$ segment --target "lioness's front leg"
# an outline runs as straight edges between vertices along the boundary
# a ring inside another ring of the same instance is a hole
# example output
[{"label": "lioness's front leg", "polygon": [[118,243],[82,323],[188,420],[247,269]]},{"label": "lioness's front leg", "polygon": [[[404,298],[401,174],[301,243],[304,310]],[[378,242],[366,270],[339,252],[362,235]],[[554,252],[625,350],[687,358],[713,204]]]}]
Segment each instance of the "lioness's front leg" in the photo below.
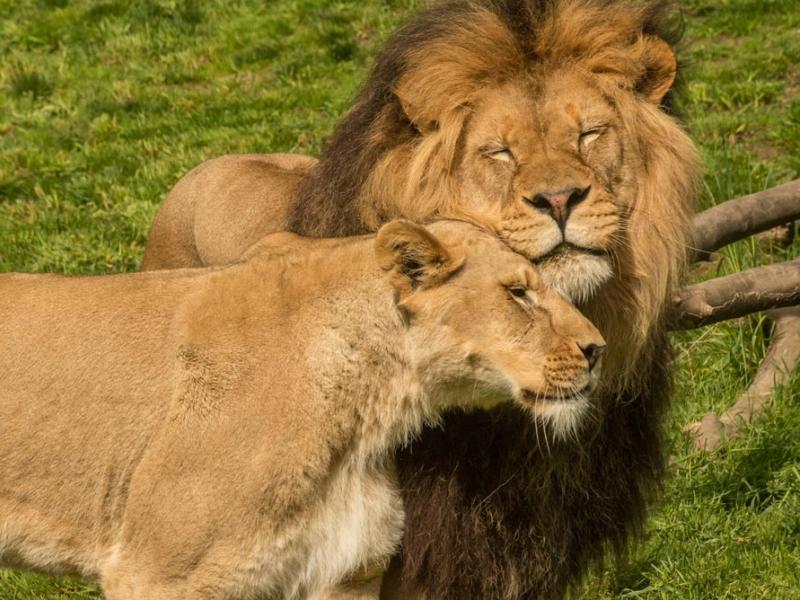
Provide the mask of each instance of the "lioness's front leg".
[{"label": "lioness's front leg", "polygon": [[309,600],[378,600],[380,597],[384,565],[380,565],[361,572],[356,576],[329,589],[314,594],[309,597]]},{"label": "lioness's front leg", "polygon": [[105,574],[103,578],[103,588],[105,600],[183,600],[187,598],[201,598],[210,600],[222,596],[216,596],[205,594],[198,596],[195,590],[188,589],[183,581],[176,582],[154,581],[148,578],[147,571],[134,568],[124,568]]}]

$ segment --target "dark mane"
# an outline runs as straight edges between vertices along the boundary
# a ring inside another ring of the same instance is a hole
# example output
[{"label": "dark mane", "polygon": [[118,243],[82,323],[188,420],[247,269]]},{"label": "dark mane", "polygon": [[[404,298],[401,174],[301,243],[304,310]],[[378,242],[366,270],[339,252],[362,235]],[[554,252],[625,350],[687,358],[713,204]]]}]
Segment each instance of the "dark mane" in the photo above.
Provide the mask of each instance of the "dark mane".
[{"label": "dark mane", "polygon": [[[289,221],[288,230],[301,234],[318,237],[356,235],[371,231],[359,217],[358,202],[361,189],[368,176],[383,155],[392,148],[408,142],[419,135],[406,116],[394,91],[399,78],[414,66],[408,62],[409,50],[442,38],[459,17],[467,17],[477,8],[486,9],[496,14],[509,29],[529,60],[535,62],[537,57],[533,48],[542,21],[570,2],[566,0],[452,0],[441,3],[421,12],[392,35],[376,59],[353,105],[339,123],[324,150],[320,162],[301,183]],[[682,34],[682,24],[670,0],[644,2],[611,0],[594,0],[593,4],[601,7],[625,5],[646,7],[642,22],[642,33],[657,35],[674,46]],[[670,91],[663,102],[669,113],[674,111],[674,91]]]},{"label": "dark mane", "polygon": [[584,433],[579,444],[545,441],[543,432],[515,407],[509,406],[486,413],[448,413],[440,429],[425,429],[420,439],[397,455],[406,513],[406,529],[403,541],[402,578],[410,585],[422,586],[433,599],[558,599],[584,578],[590,566],[599,567],[608,554],[623,556],[629,540],[642,532],[648,501],[659,488],[665,469],[661,424],[671,390],[669,370],[671,351],[665,336],[655,344],[653,353],[638,365],[648,373],[643,392],[630,391],[616,397],[597,428]]},{"label": "dark mane", "polygon": [[[526,415],[511,407],[485,413],[450,413],[441,428],[427,428],[418,440],[398,454],[397,460],[407,518],[400,571],[404,582],[412,588],[420,586],[435,600],[485,599],[489,600],[559,598],[586,574],[589,565],[599,564],[609,552],[623,552],[629,539],[641,529],[649,497],[658,487],[665,468],[661,424],[670,393],[669,365],[671,353],[662,323],[650,323],[650,344],[642,355],[629,357],[639,384],[600,398],[596,423],[584,431],[577,443],[548,441]],[[469,18],[477,9],[495,14],[522,50],[522,70],[538,61],[536,40],[546,23],[567,5],[591,6],[608,12],[634,12],[641,29],[630,34],[656,34],[674,46],[682,30],[669,1],[650,2],[595,0],[454,0],[424,10],[392,36],[378,57],[352,108],[340,122],[318,165],[302,181],[288,227],[298,233],[320,237],[360,234],[376,228],[362,219],[361,203],[376,201],[362,195],[365,182],[387,152],[422,136],[408,119],[395,92],[398,81],[415,67],[407,58],[412,50],[452,35],[453,22]],[[581,40],[565,40],[565,52],[579,52]],[[612,17],[605,26],[614,28]]]}]

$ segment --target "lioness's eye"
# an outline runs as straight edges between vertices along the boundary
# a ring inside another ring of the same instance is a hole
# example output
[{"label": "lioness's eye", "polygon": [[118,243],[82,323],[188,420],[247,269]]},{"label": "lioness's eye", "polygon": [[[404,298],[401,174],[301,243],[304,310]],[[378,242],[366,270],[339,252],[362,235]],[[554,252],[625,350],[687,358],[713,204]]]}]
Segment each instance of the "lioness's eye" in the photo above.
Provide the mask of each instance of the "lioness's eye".
[{"label": "lioness's eye", "polygon": [[532,302],[529,297],[527,288],[519,286],[513,286],[507,288],[510,294],[515,298],[523,301],[528,304]]},{"label": "lioness's eye", "polygon": [[594,141],[603,133],[604,129],[602,127],[598,127],[585,130],[580,132],[579,137],[579,143],[583,149]]}]

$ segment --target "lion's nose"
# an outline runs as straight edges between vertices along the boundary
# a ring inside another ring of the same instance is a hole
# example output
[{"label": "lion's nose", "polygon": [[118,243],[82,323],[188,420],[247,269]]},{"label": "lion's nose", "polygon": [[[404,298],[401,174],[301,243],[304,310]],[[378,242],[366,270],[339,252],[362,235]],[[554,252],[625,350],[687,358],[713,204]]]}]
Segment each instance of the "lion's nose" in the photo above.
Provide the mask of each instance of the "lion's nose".
[{"label": "lion's nose", "polygon": [[546,191],[540,192],[531,197],[524,197],[525,202],[535,209],[550,214],[563,230],[570,213],[573,208],[587,197],[592,186],[588,186],[582,189],[577,187],[562,189],[554,192]]},{"label": "lion's nose", "polygon": [[595,366],[606,349],[606,345],[592,343],[580,347],[581,351],[588,362],[590,372]]}]

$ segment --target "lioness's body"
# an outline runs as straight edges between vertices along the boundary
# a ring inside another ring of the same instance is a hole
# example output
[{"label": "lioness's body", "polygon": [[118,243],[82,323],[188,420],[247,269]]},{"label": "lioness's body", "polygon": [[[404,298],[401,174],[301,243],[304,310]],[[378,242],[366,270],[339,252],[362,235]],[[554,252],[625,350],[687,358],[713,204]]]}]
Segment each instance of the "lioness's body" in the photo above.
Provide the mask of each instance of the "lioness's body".
[{"label": "lioness's body", "polygon": [[[387,226],[380,237],[309,241],[286,233],[265,239],[244,262],[224,269],[186,270],[89,278],[13,274],[0,276],[0,563],[100,577],[108,599],[163,600],[197,598],[248,598],[260,593],[272,598],[326,597],[332,586],[388,559],[400,540],[404,515],[389,458],[393,449],[446,406],[476,404],[531,394],[530,412],[571,425],[587,406],[538,399],[551,388],[588,385],[585,347],[603,342],[592,326],[555,293],[535,283],[531,268],[489,235],[463,223],[439,223],[433,230],[447,241],[447,252],[423,230],[423,252],[410,252],[411,276],[400,254],[419,242],[416,226]],[[342,598],[377,592],[379,581],[339,589]],[[524,285],[537,301],[512,299],[501,285]],[[496,283],[493,276],[503,271],[518,279]],[[372,250],[384,242],[380,268]],[[450,258],[454,247],[465,262]],[[476,314],[482,328],[469,325]]]},{"label": "lioness's body", "polygon": [[[227,597],[231,590],[265,586],[274,594],[299,581],[301,595],[319,587],[320,572],[339,576],[391,550],[399,539],[402,513],[387,469],[379,462],[359,473],[337,472],[335,462],[357,442],[355,405],[324,401],[314,379],[302,367],[310,358],[299,339],[313,339],[337,319],[320,308],[338,286],[318,270],[318,255],[307,266],[293,265],[287,285],[275,285],[287,265],[280,260],[236,266],[221,272],[194,271],[92,278],[22,275],[0,276],[0,457],[0,561],[102,577],[110,598],[184,598]],[[346,277],[364,266],[350,256],[329,277]],[[371,311],[368,302],[356,307],[352,298],[347,310]],[[362,243],[338,250],[345,257]],[[325,500],[330,516],[317,514]]]}]

